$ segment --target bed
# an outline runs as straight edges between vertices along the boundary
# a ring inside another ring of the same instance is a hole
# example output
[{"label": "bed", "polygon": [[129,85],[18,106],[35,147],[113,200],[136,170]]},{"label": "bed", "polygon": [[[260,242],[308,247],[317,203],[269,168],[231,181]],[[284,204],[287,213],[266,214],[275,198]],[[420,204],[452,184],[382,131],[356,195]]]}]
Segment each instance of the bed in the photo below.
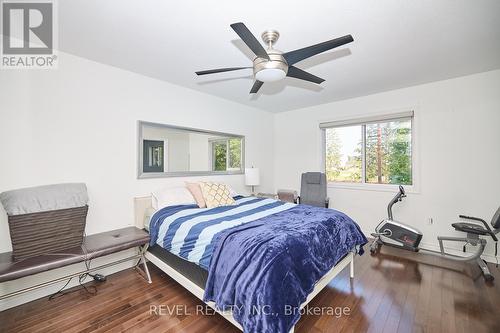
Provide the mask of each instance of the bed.
[{"label": "bed", "polygon": [[[146,228],[151,236],[151,244],[146,254],[146,258],[242,331],[277,332],[294,332],[294,326],[300,317],[300,311],[343,269],[350,265],[350,277],[354,278],[354,255],[363,253],[362,247],[367,241],[355,222],[344,214],[334,210],[303,205],[297,205],[267,198],[246,197],[238,196],[235,205],[212,208],[199,208],[194,205],[182,205],[167,207],[155,212],[151,209],[151,197],[135,198],[135,221],[137,227]],[[291,306],[284,310],[285,303]]]}]

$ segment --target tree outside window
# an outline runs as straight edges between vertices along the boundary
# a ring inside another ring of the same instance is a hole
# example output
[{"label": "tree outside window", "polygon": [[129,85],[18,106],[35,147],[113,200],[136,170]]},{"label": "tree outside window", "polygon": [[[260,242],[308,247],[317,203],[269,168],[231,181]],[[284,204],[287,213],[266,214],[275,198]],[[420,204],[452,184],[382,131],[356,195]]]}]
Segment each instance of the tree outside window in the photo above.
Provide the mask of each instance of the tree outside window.
[{"label": "tree outside window", "polygon": [[329,128],[325,128],[325,168],[328,181],[333,182],[367,183],[384,184],[412,185],[412,118],[388,121],[374,122],[363,124]]},{"label": "tree outside window", "polygon": [[213,140],[211,141],[212,159],[212,171],[219,171],[238,170],[241,168],[242,156],[242,140],[238,138],[228,139]]}]

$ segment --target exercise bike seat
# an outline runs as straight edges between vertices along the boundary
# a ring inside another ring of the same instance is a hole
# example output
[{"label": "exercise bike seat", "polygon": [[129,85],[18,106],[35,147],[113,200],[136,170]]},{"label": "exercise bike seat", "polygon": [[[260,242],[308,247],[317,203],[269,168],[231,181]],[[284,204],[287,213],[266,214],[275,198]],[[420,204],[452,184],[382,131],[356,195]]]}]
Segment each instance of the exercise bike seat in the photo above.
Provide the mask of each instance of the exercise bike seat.
[{"label": "exercise bike seat", "polygon": [[487,235],[490,233],[485,228],[479,225],[472,223],[465,223],[462,222],[458,223],[453,223],[452,226],[456,229],[454,230],[480,235]]}]

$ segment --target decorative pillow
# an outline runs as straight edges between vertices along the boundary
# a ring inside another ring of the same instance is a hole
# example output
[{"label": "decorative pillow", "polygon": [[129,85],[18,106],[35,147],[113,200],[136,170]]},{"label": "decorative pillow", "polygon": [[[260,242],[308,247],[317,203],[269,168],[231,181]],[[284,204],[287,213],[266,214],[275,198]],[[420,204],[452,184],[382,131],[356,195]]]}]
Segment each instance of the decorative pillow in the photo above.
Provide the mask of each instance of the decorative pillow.
[{"label": "decorative pillow", "polygon": [[237,196],[238,194],[231,186],[226,184],[226,186],[227,186],[230,193],[230,196],[233,197]]},{"label": "decorative pillow", "polygon": [[189,191],[190,191],[196,202],[200,208],[207,208],[206,203],[199,183],[196,183],[186,182],[186,186]]},{"label": "decorative pillow", "polygon": [[152,205],[154,209],[158,210],[167,206],[182,205],[197,204],[193,196],[189,190],[185,187],[175,187],[173,188],[164,188],[159,190],[152,193]]},{"label": "decorative pillow", "polygon": [[229,189],[227,185],[219,183],[211,182],[200,182],[200,185],[207,208],[211,208],[228,205],[235,205],[235,200],[231,197]]}]

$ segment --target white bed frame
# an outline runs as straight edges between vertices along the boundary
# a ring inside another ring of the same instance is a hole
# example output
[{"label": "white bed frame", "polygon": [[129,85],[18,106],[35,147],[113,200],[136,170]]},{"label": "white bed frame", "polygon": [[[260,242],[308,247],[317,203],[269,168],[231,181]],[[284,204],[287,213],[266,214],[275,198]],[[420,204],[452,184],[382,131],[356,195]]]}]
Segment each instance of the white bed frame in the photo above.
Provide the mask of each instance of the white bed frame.
[{"label": "white bed frame", "polygon": [[[203,301],[204,289],[203,289],[167,264],[162,260],[150,252],[148,250],[145,255],[147,259],[192,293],[202,301]],[[301,305],[301,309],[307,305],[324,287],[348,265],[350,266],[350,278],[354,278],[354,252],[351,252],[345,257],[319,280],[315,285],[314,289],[308,296],[305,302]],[[145,218],[149,216],[149,212],[152,210],[151,197],[140,197],[134,198],[135,214],[135,225],[139,228],[143,229],[144,227]],[[204,302],[210,307],[225,318],[235,326],[241,330],[243,330],[240,324],[233,318],[231,311],[223,311],[218,310],[213,302]],[[290,333],[294,333],[294,328],[292,328]]]}]

